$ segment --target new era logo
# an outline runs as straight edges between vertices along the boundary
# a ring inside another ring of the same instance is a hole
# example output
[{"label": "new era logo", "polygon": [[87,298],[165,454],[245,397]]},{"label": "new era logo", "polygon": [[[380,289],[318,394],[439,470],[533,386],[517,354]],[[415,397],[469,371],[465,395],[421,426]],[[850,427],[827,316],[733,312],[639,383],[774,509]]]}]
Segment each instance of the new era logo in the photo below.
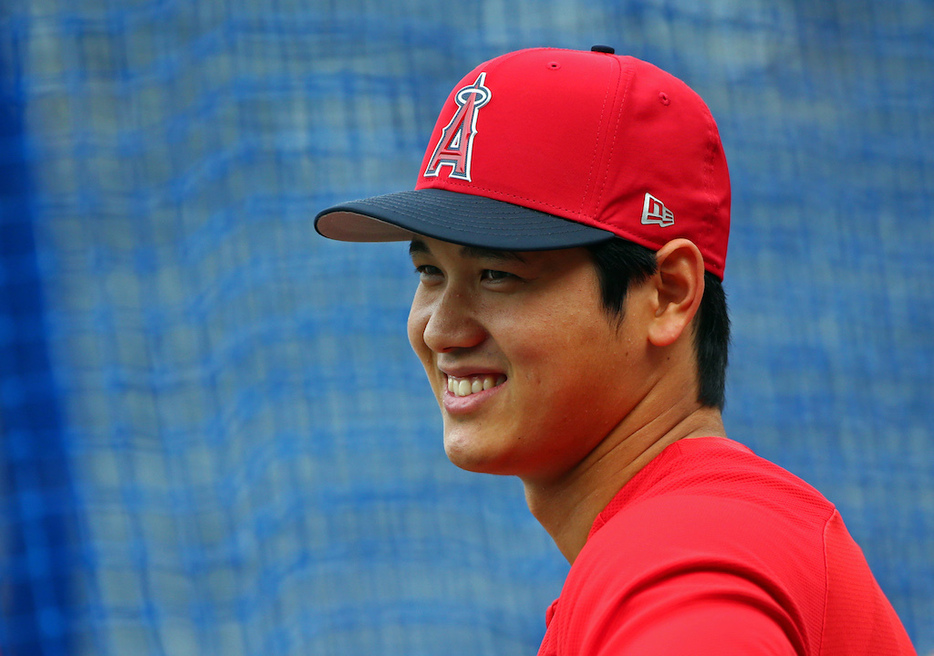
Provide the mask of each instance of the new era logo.
[{"label": "new era logo", "polygon": [[672,211],[666,208],[664,204],[658,199],[649,193],[646,193],[645,196],[641,223],[647,225],[658,225],[662,227],[667,227],[674,224],[674,216]]}]

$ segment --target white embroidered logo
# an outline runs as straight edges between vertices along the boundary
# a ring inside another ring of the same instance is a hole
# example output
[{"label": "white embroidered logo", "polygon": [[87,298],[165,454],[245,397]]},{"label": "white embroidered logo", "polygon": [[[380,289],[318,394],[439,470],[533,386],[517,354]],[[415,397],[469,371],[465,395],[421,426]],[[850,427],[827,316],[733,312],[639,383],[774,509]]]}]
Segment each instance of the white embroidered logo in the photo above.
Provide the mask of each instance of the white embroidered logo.
[{"label": "white embroidered logo", "polygon": [[649,193],[645,193],[641,224],[650,225],[654,224],[663,227],[667,227],[674,224],[674,216],[672,211],[666,208],[660,200]]}]

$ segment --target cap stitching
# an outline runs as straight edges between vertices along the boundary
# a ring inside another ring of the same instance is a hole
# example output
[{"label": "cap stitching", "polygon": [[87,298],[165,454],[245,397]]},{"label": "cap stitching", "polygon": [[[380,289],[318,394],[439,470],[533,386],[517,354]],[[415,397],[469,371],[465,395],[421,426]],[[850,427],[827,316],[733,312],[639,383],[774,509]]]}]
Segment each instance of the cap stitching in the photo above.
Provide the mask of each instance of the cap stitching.
[{"label": "cap stitching", "polygon": [[[604,176],[594,208],[594,214],[597,214],[597,209],[601,207],[603,195],[606,189],[611,167],[609,166],[619,133],[619,128],[622,118],[623,110],[635,73],[631,68],[628,81],[623,92],[623,96],[619,103],[612,138],[609,143],[606,157],[605,158],[605,171]],[[617,82],[615,86],[615,90],[618,95],[619,89],[619,80],[621,69],[617,68]]]},{"label": "cap stitching", "polygon": [[[594,150],[587,178],[587,183],[584,188],[579,207],[579,212],[584,215],[585,212],[587,198],[590,194],[593,181],[593,173],[600,149],[599,142]],[[599,140],[599,130],[603,125],[607,102],[610,92],[608,88],[604,96],[598,126],[598,132],[597,137]],[[619,61],[614,57],[614,61]]]},{"label": "cap stitching", "polygon": [[[571,213],[577,216],[585,214],[579,210],[576,211],[570,208],[541,201],[541,200],[515,194],[508,193],[492,188],[484,186],[480,186],[475,183],[461,184],[448,179],[451,186],[461,186],[470,189],[489,192],[497,195],[524,201],[529,202],[534,202],[541,205],[553,208],[560,211]],[[438,188],[436,187],[422,187],[425,189]],[[483,196],[486,198],[495,199],[488,196]],[[535,208],[526,208],[534,210]]]},{"label": "cap stitching", "polygon": [[[704,113],[707,124],[707,153],[705,159],[705,194],[709,202],[710,219],[701,228],[708,240],[710,249],[715,249],[717,245],[712,242],[716,241],[712,237],[711,232],[714,221],[717,217],[717,204],[715,195],[712,190],[713,184],[714,161],[716,154],[715,123],[709,109]],[[719,253],[711,252],[710,255],[716,257],[716,261],[711,262],[712,266],[719,270],[723,268],[720,262]]]},{"label": "cap stitching", "polygon": [[[511,217],[515,220],[511,225],[495,226],[484,223],[471,221],[469,216],[461,216],[462,225],[465,229],[469,226],[485,231],[491,231],[509,232],[515,228],[517,217]],[[405,203],[398,203],[393,199],[384,197],[377,203],[390,208],[403,209],[412,210]],[[570,220],[566,231],[551,230],[549,234],[559,234],[565,232],[576,232],[574,225],[585,225]],[[419,217],[427,223],[434,225],[447,226],[447,224],[433,220],[429,215],[423,215]],[[532,225],[540,227],[536,222],[530,220],[527,224],[523,222],[521,225]],[[503,194],[505,195],[524,200],[522,197],[511,194]],[[533,208],[519,206],[530,211],[538,211]],[[564,210],[564,208],[554,206],[547,203],[542,204]],[[558,219],[564,219],[564,217],[557,216]],[[376,199],[363,199],[373,201]],[[539,212],[542,214],[548,214],[545,212]],[[442,205],[445,203],[439,203]],[[392,196],[393,194],[388,195]]]}]

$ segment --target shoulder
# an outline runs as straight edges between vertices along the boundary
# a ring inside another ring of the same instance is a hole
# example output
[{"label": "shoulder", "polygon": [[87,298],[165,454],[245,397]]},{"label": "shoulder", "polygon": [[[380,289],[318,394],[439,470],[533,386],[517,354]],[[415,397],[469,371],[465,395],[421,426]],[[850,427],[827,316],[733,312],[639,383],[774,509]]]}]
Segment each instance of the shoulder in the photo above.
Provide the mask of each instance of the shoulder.
[{"label": "shoulder", "polygon": [[598,518],[590,537],[571,568],[549,626],[549,638],[560,653],[579,654],[648,653],[676,653],[688,643],[696,654],[749,653],[913,653],[907,636],[833,505],[798,477],[736,445],[707,441],[667,450],[634,478]]},{"label": "shoulder", "polygon": [[803,576],[820,580],[823,576],[825,528],[836,508],[816,490],[797,477],[738,444],[727,441],[686,441],[645,472],[646,476],[636,484],[640,488],[613,512],[604,514],[601,525],[592,532],[574,567],[583,570],[605,571],[605,575],[627,580],[677,566],[697,566],[704,563],[711,567],[758,571],[774,579],[793,579],[782,584],[791,586]]},{"label": "shoulder", "polygon": [[[770,635],[776,644],[804,649],[810,625],[822,605],[825,592],[824,532],[835,509],[824,497],[801,480],[743,448],[726,445],[696,443],[669,453],[623,494],[626,500],[602,517],[570,570],[560,601],[565,628],[571,634],[612,633],[629,636],[637,622],[654,625],[658,635],[671,635],[693,625],[692,635],[700,635],[714,611],[731,626],[745,626],[761,637]],[[711,635],[711,639],[722,640],[722,634]],[[739,632],[730,635],[741,640]]]},{"label": "shoulder", "polygon": [[572,568],[585,584],[590,579],[612,580],[628,588],[679,571],[707,570],[734,573],[754,580],[778,594],[823,585],[825,528],[836,509],[819,496],[808,501],[768,488],[732,484],[718,489],[674,490],[636,502],[616,514],[590,538]]},{"label": "shoulder", "polygon": [[626,485],[598,517],[590,534],[590,542],[598,544],[625,538],[644,521],[654,530],[671,529],[674,541],[709,537],[715,539],[726,530],[735,529],[744,533],[756,526],[766,529],[776,524],[789,523],[799,530],[819,535],[835,510],[834,506],[815,489],[788,471],[758,456],[741,444],[722,438],[703,438],[680,441],[670,446]]}]

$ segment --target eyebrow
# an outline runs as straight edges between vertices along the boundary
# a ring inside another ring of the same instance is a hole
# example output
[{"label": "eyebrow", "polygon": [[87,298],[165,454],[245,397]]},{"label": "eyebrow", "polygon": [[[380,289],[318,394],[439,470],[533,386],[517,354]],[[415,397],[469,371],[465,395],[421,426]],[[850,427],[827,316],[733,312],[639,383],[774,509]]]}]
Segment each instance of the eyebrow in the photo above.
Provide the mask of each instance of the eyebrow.
[{"label": "eyebrow", "polygon": [[[525,262],[524,258],[514,251],[496,249],[466,245],[461,247],[459,254],[462,257],[473,259],[488,259],[498,261],[512,261]],[[431,251],[427,243],[423,240],[419,238],[413,238],[410,243],[409,248],[409,252],[410,256],[421,254],[431,255]]]}]

